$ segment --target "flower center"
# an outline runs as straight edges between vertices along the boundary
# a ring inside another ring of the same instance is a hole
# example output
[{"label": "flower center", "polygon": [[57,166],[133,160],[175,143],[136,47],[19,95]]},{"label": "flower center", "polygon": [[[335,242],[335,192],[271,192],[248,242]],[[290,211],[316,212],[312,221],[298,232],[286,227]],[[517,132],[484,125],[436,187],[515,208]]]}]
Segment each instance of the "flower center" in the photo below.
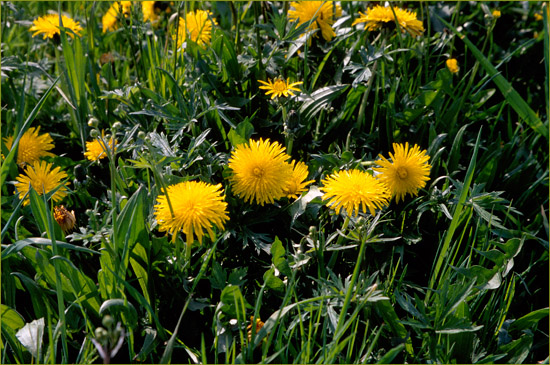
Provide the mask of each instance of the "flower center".
[{"label": "flower center", "polygon": [[282,92],[286,90],[287,86],[286,87],[286,82],[282,80],[276,80],[273,85],[273,89],[279,92]]},{"label": "flower center", "polygon": [[292,181],[283,189],[286,194],[295,194],[298,190],[298,185],[296,181]]},{"label": "flower center", "polygon": [[253,175],[258,178],[262,178],[264,174],[264,170],[262,168],[256,167],[253,170]]},{"label": "flower center", "polygon": [[398,167],[397,172],[398,175],[400,179],[406,179],[408,175],[406,168],[402,167]]}]

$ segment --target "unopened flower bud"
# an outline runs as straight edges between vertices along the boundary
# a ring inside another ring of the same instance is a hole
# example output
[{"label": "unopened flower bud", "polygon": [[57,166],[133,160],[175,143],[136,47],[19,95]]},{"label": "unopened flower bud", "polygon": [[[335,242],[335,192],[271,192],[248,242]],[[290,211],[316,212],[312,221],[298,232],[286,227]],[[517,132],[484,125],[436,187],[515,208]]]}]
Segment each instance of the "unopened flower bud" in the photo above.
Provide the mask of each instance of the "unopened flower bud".
[{"label": "unopened flower bud", "polygon": [[111,328],[114,322],[113,316],[107,315],[103,318],[102,323],[107,329]]},{"label": "unopened flower bud", "polygon": [[98,127],[99,123],[98,119],[94,117],[91,117],[88,121],[88,123],[87,123],[89,127],[96,128]]},{"label": "unopened flower bud", "polygon": [[98,138],[100,134],[99,130],[95,129],[92,129],[90,133],[90,137],[94,139]]},{"label": "unopened flower bud", "polygon": [[101,327],[97,327],[95,331],[95,336],[98,341],[103,341],[101,340],[107,336],[108,336],[108,332],[103,328]]}]

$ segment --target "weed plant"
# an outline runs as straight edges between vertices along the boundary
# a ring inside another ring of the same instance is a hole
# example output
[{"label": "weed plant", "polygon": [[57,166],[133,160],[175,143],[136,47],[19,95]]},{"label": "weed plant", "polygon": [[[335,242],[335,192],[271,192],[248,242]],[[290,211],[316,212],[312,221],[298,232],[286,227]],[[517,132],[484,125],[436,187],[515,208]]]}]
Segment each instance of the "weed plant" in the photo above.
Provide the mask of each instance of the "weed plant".
[{"label": "weed plant", "polygon": [[[285,2],[135,2],[122,6],[112,19],[103,18],[116,3],[83,1],[2,2],[1,17],[1,150],[1,363],[548,363],[549,59],[549,8],[541,2],[394,2],[389,20],[376,25],[359,20],[374,11],[374,4],[354,1],[325,4],[304,21],[305,4]],[[349,204],[338,210],[328,196],[329,177],[355,170],[374,185],[381,176],[381,156],[395,164],[394,147],[408,144],[430,158],[422,167],[429,170],[424,183],[412,184],[409,192],[384,198],[343,184],[335,195]],[[283,166],[270,160],[269,171],[289,171],[290,158],[307,166],[292,197],[278,172],[261,196],[252,183],[238,187],[237,167],[248,167],[253,158],[235,156],[260,139],[285,150]],[[30,31],[35,19],[53,13],[57,32],[50,38]],[[36,156],[44,168],[57,169],[57,176],[41,175],[51,185],[32,184],[38,177],[24,177],[39,167],[23,157]],[[219,190],[172,193],[174,186],[194,188],[200,182]],[[81,30],[58,22],[62,15],[78,22]],[[395,23],[406,12],[419,22]],[[210,206],[198,212],[189,201]],[[203,217],[187,227],[185,217]],[[243,200],[243,190],[254,194]]]}]

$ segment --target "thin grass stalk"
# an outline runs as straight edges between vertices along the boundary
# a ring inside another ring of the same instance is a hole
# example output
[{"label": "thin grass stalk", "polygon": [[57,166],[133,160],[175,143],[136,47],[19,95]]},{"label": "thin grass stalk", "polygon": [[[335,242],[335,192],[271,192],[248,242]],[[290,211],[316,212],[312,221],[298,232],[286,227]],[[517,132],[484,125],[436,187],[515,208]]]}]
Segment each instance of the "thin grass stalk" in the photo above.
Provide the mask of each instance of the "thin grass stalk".
[{"label": "thin grass stalk", "polygon": [[181,322],[189,304],[193,297],[194,291],[200,280],[204,274],[215,251],[219,242],[223,236],[220,236],[214,243],[202,265],[196,278],[194,279],[193,284],[189,293],[188,298],[185,303],[175,328],[167,344],[162,356],[160,363],[162,364],[166,364],[170,362],[177,335]]},{"label": "thin grass stalk", "polygon": [[[337,246],[339,246],[342,242],[344,238],[345,232],[350,222],[350,216],[348,215],[347,214],[341,230],[341,233],[337,240],[336,245]],[[331,256],[329,263],[327,267],[333,267],[338,257],[339,251],[335,251]]]},{"label": "thin grass stalk", "polygon": [[359,274],[362,261],[366,248],[367,237],[361,232],[361,241],[359,254],[357,260],[352,277],[347,290],[344,301],[337,324],[334,334],[338,334],[340,330],[344,325],[346,313],[352,297],[354,290],[355,283]]},{"label": "thin grass stalk", "polygon": [[466,175],[462,190],[454,212],[452,220],[440,250],[435,268],[429,282],[429,289],[426,294],[425,304],[429,303],[430,294],[438,279],[440,270],[450,245],[454,233],[458,226],[464,205],[469,192],[469,188],[472,182],[476,164],[477,153],[479,148],[482,129],[480,129],[477,138],[473,153]]},{"label": "thin grass stalk", "polygon": [[[57,260],[53,260],[53,263],[56,275],[56,293],[57,299],[59,320],[61,323],[62,356],[62,363],[68,363],[68,356],[67,337],[66,328],[65,309],[63,291],[61,280],[61,271]],[[54,228],[51,214],[46,214],[48,227],[48,237],[50,238],[52,245],[52,252],[54,257],[58,255],[58,249],[56,241]],[[43,196],[44,207],[47,207],[46,194],[43,186],[42,198]]]}]

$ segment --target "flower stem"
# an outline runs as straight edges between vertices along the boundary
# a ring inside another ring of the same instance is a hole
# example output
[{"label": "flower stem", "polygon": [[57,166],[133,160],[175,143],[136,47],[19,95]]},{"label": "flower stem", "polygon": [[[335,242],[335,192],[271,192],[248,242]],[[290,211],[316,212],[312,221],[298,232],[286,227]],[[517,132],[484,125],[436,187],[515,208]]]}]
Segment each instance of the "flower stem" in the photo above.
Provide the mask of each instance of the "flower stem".
[{"label": "flower stem", "polygon": [[363,256],[364,256],[366,247],[366,243],[367,239],[362,234],[361,239],[361,243],[360,250],[355,267],[351,280],[347,289],[344,301],[337,324],[336,328],[334,332],[337,337],[340,330],[344,324],[347,310],[354,290],[355,283],[359,274]]}]

